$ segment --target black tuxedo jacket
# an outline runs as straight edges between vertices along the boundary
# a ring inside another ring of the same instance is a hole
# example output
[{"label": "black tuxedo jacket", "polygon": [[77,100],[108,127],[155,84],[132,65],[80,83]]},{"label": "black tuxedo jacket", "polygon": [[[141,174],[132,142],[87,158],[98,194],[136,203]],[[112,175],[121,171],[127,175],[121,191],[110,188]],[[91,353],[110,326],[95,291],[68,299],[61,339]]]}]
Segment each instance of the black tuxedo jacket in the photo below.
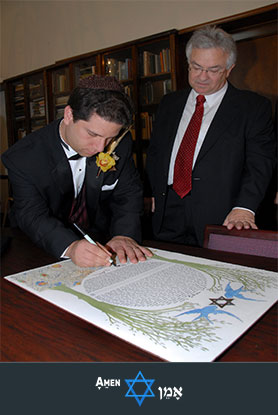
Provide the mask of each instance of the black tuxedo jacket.
[{"label": "black tuxedo jacket", "polygon": [[[275,158],[275,144],[271,112],[271,104],[267,99],[253,92],[239,90],[229,84],[225,95],[210,126],[196,161],[192,174],[192,186],[191,197],[193,205],[193,224],[200,245],[202,245],[204,229],[206,224],[222,224],[227,215],[233,207],[245,207],[255,212],[263,198],[272,174]],[[153,221],[154,233],[158,238],[166,207],[165,203],[167,191],[168,172],[172,149],[179,124],[190,90],[186,90],[169,94],[164,97],[159,107],[149,148],[147,160],[147,171],[156,206]]]},{"label": "black tuxedo jacket", "polygon": [[[74,195],[74,189],[71,168],[61,144],[58,129],[60,120],[56,120],[42,129],[30,134],[19,141],[2,155],[2,161],[7,168],[10,181],[12,186],[14,202],[13,207],[18,226],[40,246],[58,258],[73,241],[80,239],[70,227],[68,221]],[[96,231],[109,236],[124,235],[140,241],[140,217],[142,210],[142,189],[140,180],[132,159],[132,139],[127,136],[120,143],[116,149],[116,153],[119,159],[116,163],[116,171],[102,172],[97,178],[98,168],[96,164],[96,157],[87,158],[85,182],[87,199],[87,209],[91,225]]]}]

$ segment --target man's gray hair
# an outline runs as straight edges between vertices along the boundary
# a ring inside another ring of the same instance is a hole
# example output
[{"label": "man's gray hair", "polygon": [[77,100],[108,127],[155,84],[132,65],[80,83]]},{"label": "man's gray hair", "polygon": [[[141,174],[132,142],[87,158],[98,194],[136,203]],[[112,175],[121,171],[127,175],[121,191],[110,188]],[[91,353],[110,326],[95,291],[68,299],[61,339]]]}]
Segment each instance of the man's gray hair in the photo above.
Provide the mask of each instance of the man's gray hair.
[{"label": "man's gray hair", "polygon": [[229,69],[236,62],[237,52],[236,45],[231,35],[226,32],[222,29],[215,26],[206,26],[195,31],[189,40],[186,46],[186,56],[189,63],[193,47],[194,48],[204,49],[215,48],[220,48],[226,52],[229,55],[227,60],[226,69]]}]

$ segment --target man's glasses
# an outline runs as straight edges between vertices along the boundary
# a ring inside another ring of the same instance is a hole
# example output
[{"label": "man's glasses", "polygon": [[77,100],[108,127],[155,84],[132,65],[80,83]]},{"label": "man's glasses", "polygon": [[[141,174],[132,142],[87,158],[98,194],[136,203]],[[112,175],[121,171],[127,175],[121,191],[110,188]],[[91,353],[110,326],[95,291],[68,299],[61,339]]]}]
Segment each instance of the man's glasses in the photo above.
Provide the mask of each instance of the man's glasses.
[{"label": "man's glasses", "polygon": [[222,67],[218,67],[204,68],[201,66],[195,63],[189,63],[189,70],[195,74],[195,75],[199,75],[204,72],[206,72],[209,76],[214,77],[215,77],[225,72],[225,68],[224,70]]}]

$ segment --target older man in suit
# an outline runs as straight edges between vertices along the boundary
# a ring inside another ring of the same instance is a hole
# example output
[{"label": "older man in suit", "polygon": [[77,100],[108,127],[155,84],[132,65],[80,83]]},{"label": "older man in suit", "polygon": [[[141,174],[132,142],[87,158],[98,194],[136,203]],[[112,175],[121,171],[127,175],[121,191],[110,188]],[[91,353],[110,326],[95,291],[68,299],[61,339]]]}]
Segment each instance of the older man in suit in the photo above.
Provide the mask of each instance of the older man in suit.
[{"label": "older man in suit", "polygon": [[[127,257],[133,262],[145,260],[145,256],[152,256],[151,252],[138,244],[140,237],[140,216],[142,208],[142,187],[132,159],[132,144],[130,133],[120,141],[123,131],[127,131],[132,121],[132,106],[120,83],[114,78],[95,75],[81,81],[78,87],[74,89],[64,110],[64,117],[25,137],[5,152],[1,159],[7,168],[13,191],[15,217],[20,228],[40,246],[57,257],[70,258],[79,266],[109,266],[112,253],[116,253],[121,262],[126,262]],[[95,246],[77,233],[73,223],[78,224],[95,239],[100,240],[107,245],[101,245],[98,241]],[[119,143],[114,152],[106,150],[116,142]]]},{"label": "older man in suit", "polygon": [[180,243],[202,246],[205,224],[222,224],[229,229],[235,228],[240,229],[257,228],[255,221],[255,213],[262,200],[271,177],[275,161],[275,147],[270,102],[265,98],[253,92],[239,90],[233,87],[227,80],[236,62],[236,47],[232,37],[221,29],[216,27],[207,26],[193,33],[186,47],[186,52],[189,68],[188,77],[191,88],[166,95],[163,99],[159,107],[147,157],[147,171],[152,191],[153,230],[155,238]]}]

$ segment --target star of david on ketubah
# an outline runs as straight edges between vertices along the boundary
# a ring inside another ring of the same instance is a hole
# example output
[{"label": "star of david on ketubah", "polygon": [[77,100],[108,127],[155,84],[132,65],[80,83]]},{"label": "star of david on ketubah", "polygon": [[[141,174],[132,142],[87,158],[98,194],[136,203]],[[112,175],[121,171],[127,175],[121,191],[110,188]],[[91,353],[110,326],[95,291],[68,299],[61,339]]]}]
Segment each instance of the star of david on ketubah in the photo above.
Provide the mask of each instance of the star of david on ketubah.
[{"label": "star of david on ketubah", "polygon": [[211,301],[213,301],[209,304],[215,304],[221,308],[223,308],[228,305],[234,305],[232,301],[233,301],[233,298],[231,298],[229,299],[222,296],[218,298],[210,298]]}]

